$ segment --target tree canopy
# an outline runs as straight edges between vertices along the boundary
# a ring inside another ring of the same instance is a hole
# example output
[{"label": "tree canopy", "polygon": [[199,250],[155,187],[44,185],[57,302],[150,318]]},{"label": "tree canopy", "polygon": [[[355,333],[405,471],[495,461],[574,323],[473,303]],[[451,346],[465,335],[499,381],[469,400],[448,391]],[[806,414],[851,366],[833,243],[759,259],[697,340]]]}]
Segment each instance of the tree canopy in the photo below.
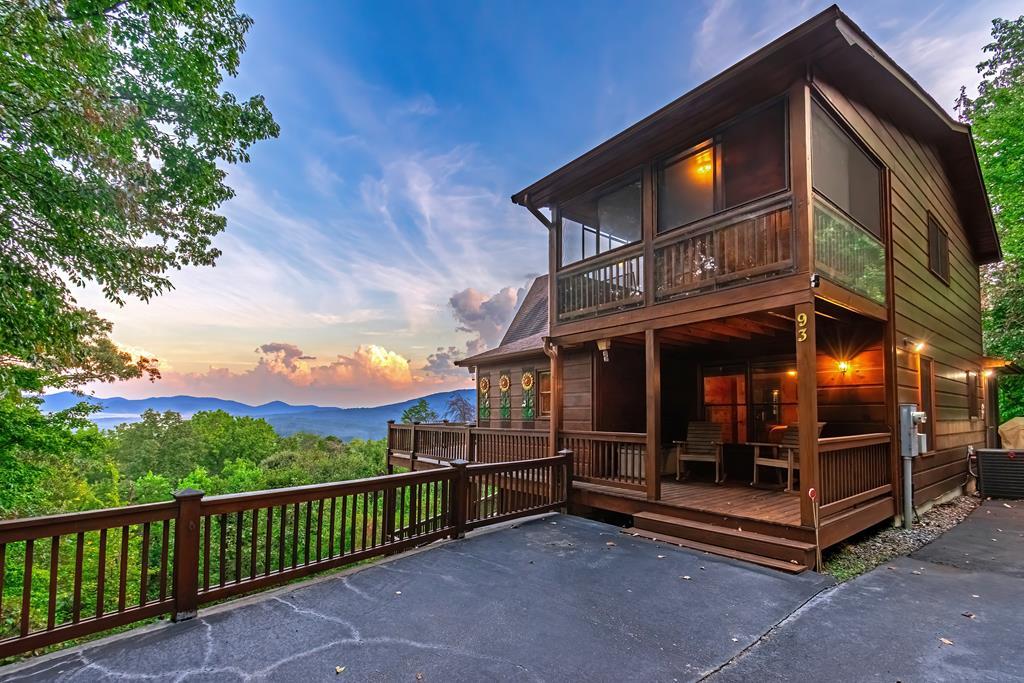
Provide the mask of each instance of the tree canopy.
[{"label": "tree canopy", "polygon": [[437,422],[439,419],[438,413],[431,408],[425,399],[420,399],[418,402],[408,408],[402,413],[401,420],[404,423],[421,422]]},{"label": "tree canopy", "polygon": [[236,76],[251,18],[236,11],[233,0],[14,0],[0,4],[0,319],[0,391],[51,386],[77,386],[88,381],[131,377],[154,371],[150,362],[119,352],[109,338],[110,325],[93,311],[77,306],[71,287],[95,283],[109,300],[120,305],[130,296],[146,300],[172,287],[167,273],[187,265],[212,265],[219,254],[211,239],[226,226],[217,208],[232,195],[223,165],[247,161],[251,144],[279,133],[261,95],[242,100],[221,88],[225,76]]}]

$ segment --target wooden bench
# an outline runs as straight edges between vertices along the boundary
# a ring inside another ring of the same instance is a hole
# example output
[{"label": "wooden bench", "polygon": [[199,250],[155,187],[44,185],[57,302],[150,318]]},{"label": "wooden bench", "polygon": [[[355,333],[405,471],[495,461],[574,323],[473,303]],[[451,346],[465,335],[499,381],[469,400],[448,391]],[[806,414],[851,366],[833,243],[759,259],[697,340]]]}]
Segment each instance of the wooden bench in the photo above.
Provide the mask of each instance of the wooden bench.
[{"label": "wooden bench", "polygon": [[[745,445],[754,447],[754,465],[753,482],[755,486],[759,484],[759,467],[763,466],[779,469],[785,469],[787,473],[785,489],[788,492],[792,491],[793,479],[793,472],[799,470],[799,424],[792,424],[787,426],[780,443],[749,442]],[[824,422],[817,422],[817,437],[819,438],[825,424]]]}]

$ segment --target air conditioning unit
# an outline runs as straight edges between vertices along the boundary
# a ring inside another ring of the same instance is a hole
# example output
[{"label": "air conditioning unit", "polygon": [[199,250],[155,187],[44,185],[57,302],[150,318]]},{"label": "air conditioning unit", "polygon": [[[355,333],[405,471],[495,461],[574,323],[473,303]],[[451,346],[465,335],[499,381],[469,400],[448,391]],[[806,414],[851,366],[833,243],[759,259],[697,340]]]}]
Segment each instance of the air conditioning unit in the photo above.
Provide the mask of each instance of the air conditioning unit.
[{"label": "air conditioning unit", "polygon": [[1024,499],[1024,451],[1018,451],[1007,449],[980,449],[976,451],[978,470],[978,487],[981,495],[1000,498]]}]

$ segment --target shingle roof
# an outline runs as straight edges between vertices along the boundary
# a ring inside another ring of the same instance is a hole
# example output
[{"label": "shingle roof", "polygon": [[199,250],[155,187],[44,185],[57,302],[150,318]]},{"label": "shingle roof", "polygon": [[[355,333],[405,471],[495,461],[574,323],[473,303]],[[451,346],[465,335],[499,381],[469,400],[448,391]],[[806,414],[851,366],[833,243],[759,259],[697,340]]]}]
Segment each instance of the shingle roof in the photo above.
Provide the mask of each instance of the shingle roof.
[{"label": "shingle roof", "polygon": [[522,355],[543,351],[543,338],[548,335],[548,275],[542,275],[535,279],[510,324],[498,347],[458,361],[457,365],[466,367],[478,365],[484,362],[495,361],[509,356]]}]

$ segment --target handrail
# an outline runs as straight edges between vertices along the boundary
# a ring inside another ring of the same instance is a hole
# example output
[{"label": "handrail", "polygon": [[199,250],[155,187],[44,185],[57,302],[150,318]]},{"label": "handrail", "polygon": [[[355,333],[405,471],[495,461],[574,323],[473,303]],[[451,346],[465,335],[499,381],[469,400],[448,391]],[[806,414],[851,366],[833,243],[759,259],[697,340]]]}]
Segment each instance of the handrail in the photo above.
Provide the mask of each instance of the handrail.
[{"label": "handrail", "polygon": [[631,443],[646,443],[646,433],[618,432],[591,431],[583,430],[569,430],[559,432],[560,437],[577,437],[621,441]]},{"label": "handrail", "polygon": [[596,267],[624,260],[632,256],[643,253],[644,249],[641,241],[632,244],[614,249],[610,251],[586,258],[568,265],[558,268],[557,275],[569,275],[590,270]]},{"label": "handrail", "polygon": [[889,433],[870,433],[866,434],[843,436],[819,438],[819,452],[827,452],[835,450],[888,443],[892,440]]}]

